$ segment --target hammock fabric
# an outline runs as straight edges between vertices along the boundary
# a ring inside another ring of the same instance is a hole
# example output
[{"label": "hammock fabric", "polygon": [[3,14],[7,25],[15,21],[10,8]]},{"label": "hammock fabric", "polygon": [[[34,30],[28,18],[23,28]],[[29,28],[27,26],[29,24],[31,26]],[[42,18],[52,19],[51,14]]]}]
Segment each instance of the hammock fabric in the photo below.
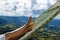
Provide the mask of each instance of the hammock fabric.
[{"label": "hammock fabric", "polygon": [[[35,25],[33,29],[34,30],[29,31],[31,32],[26,33],[26,35],[25,35],[18,40],[27,40],[33,36],[34,34],[35,36],[34,32],[35,33],[41,29],[42,27],[43,29],[43,26],[49,22],[51,20],[58,14],[59,14],[60,10],[60,6],[58,2],[60,1],[56,2],[53,6],[43,13],[35,20],[34,21]],[[56,4],[56,5],[55,6],[55,4]],[[58,4],[58,5],[57,6],[57,4]]]}]

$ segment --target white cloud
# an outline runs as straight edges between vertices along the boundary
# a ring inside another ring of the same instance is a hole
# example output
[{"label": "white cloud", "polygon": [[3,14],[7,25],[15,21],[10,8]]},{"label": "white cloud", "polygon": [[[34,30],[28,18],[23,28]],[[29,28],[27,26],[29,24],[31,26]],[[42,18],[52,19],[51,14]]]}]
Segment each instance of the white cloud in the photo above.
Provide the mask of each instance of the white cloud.
[{"label": "white cloud", "polygon": [[52,5],[58,0],[49,0]]},{"label": "white cloud", "polygon": [[[47,9],[47,4],[48,0],[42,0],[44,1],[40,0],[36,0],[37,4],[32,7],[34,8],[31,9],[32,6],[31,1],[33,0],[0,0],[0,16],[30,16],[37,17],[39,15],[37,14],[33,14],[32,11],[33,9],[34,10]],[[56,2],[53,0],[49,0],[51,4],[54,4]],[[15,5],[17,8],[16,10],[12,10],[12,7],[13,9]]]},{"label": "white cloud", "polygon": [[[34,6],[33,9],[35,10],[39,10],[45,8],[43,9],[47,9],[48,6],[46,4],[42,4],[38,5],[38,4]],[[45,6],[44,7],[44,5],[45,5]]]},{"label": "white cloud", "polygon": [[36,4],[33,8],[34,10],[43,9],[47,9],[48,7],[47,3],[50,2],[51,6],[52,5],[57,1],[55,0],[42,0],[44,1],[40,0],[37,0],[37,6]]},{"label": "white cloud", "polygon": [[47,2],[47,0],[37,0],[38,5],[39,4],[44,4],[42,3],[46,4]]},{"label": "white cloud", "polygon": [[[32,16],[34,14],[31,13],[31,4],[31,0],[5,0],[7,1],[1,0],[3,2],[0,3],[0,7],[1,11],[0,9],[0,15],[3,16]],[[16,11],[15,11],[11,9],[15,6],[18,6],[17,7]],[[23,12],[26,10],[28,10],[25,12],[29,11],[30,11],[30,12],[26,13]],[[15,3],[18,2],[18,4]],[[17,5],[15,5],[15,4],[16,4]]]}]

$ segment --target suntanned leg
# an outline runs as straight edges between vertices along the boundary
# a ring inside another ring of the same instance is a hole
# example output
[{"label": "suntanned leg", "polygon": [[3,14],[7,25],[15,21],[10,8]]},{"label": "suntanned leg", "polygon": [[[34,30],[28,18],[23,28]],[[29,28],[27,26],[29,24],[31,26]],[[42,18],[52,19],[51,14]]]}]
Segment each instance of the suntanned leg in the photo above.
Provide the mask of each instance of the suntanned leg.
[{"label": "suntanned leg", "polygon": [[32,21],[32,17],[30,17],[29,20],[24,27],[12,33],[8,33],[5,35],[6,39],[7,40],[17,40],[25,34],[25,33],[30,31],[31,30],[32,30],[33,25],[34,27],[34,23]]}]

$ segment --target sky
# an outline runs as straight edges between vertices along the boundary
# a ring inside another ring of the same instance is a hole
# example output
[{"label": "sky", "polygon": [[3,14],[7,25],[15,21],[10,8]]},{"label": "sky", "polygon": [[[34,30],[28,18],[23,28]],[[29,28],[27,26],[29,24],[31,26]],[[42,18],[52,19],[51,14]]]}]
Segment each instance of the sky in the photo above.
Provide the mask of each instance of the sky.
[{"label": "sky", "polygon": [[[39,14],[41,13],[38,10],[42,11],[41,10],[45,10],[47,9],[56,2],[56,0],[44,0],[43,2],[42,0],[0,0],[0,16],[27,16],[27,17],[32,16],[32,17],[38,17]],[[60,17],[60,14],[59,15],[55,17],[55,19],[60,19],[59,17]],[[38,11],[38,13],[37,12],[35,13],[33,11]],[[39,13],[39,14],[38,13]]]}]

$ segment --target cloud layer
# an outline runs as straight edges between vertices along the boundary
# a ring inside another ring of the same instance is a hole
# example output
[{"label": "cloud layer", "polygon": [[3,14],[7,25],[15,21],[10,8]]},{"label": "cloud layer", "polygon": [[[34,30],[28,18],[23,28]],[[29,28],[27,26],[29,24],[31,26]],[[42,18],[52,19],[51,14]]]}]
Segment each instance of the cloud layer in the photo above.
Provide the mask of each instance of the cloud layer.
[{"label": "cloud layer", "polygon": [[[43,11],[44,10],[48,9],[47,8],[55,3],[55,0],[43,0],[45,1],[39,0],[0,0],[0,16],[25,16],[30,17],[28,16],[37,17],[39,14],[38,15],[37,12],[39,13],[40,13],[38,10],[42,11],[41,10]],[[38,11],[36,12],[37,13],[31,12],[33,11]],[[43,9],[43,10],[42,10],[42,9]]]}]

